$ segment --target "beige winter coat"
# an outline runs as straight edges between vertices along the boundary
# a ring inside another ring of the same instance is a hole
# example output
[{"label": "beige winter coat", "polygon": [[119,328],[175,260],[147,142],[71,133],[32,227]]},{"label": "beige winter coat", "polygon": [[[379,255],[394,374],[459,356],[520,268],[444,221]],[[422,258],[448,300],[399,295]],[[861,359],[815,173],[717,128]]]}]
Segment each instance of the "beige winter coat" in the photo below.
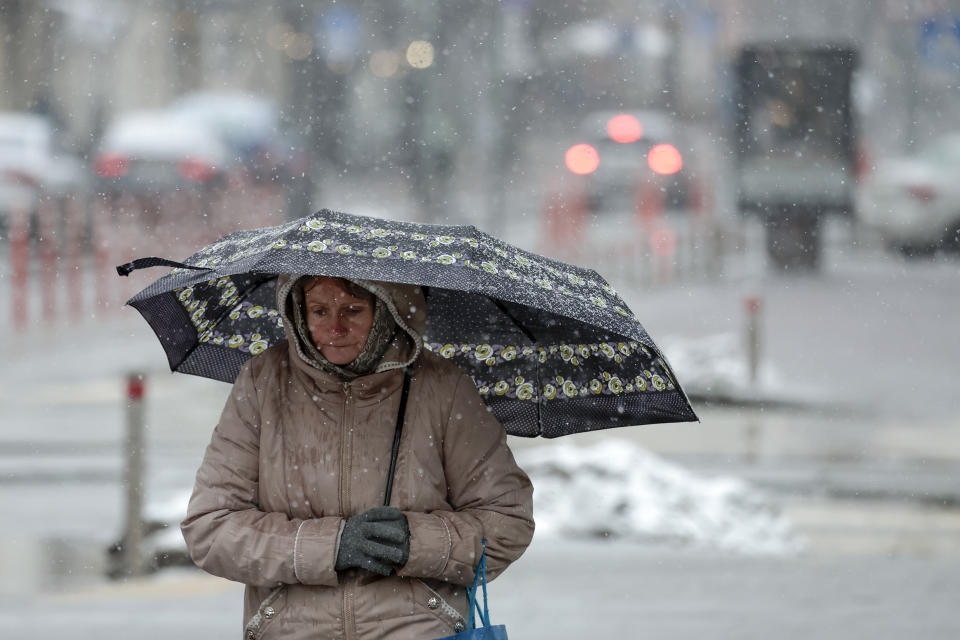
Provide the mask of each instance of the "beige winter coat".
[{"label": "beige winter coat", "polygon": [[[466,612],[465,585],[470,585],[485,536],[489,579],[496,576],[521,555],[533,536],[532,486],[508,449],[504,430],[486,408],[470,378],[452,364],[422,350],[418,339],[425,325],[425,302],[419,288],[388,284],[387,291],[408,331],[390,347],[377,371],[346,384],[306,363],[286,322],[288,340],[249,360],[238,377],[199,470],[182,531],[194,562],[210,573],[246,584],[244,615],[245,637],[271,639],[432,639],[452,634]],[[343,519],[382,504],[405,364],[411,360],[412,379],[390,505],[403,510],[411,529],[409,561],[396,575],[384,578],[356,570],[338,575],[334,570],[337,536]],[[278,298],[289,279],[279,278]]]}]

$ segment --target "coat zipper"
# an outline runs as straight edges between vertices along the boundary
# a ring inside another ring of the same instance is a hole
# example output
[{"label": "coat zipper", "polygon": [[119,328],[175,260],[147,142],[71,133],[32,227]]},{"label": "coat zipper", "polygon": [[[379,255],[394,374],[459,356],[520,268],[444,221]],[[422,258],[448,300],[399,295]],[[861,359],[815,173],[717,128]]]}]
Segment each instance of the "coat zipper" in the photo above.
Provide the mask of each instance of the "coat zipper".
[{"label": "coat zipper", "polygon": [[341,455],[340,501],[341,513],[345,515],[351,504],[352,444],[352,438],[353,406],[350,382],[344,382],[344,406],[342,424]]},{"label": "coat zipper", "polygon": [[346,640],[353,640],[355,637],[355,616],[353,602],[353,593],[350,583],[344,588],[344,600],[343,604],[344,614],[344,628],[345,632],[344,636]]},{"label": "coat zipper", "polygon": [[[342,424],[341,452],[340,495],[341,508],[340,512],[345,516],[350,504],[352,461],[352,417],[351,386],[349,382],[343,382],[344,406]],[[348,581],[344,586],[343,597],[344,635],[347,640],[352,640],[355,636],[355,616],[353,598],[352,582]]]}]

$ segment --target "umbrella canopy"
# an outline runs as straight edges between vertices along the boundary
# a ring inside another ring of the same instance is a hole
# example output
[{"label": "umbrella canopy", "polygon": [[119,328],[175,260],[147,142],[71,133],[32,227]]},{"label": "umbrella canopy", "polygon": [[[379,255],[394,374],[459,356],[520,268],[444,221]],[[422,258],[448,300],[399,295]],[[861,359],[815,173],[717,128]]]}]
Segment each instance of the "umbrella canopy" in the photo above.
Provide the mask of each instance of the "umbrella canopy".
[{"label": "umbrella canopy", "polygon": [[670,366],[640,323],[614,289],[595,272],[524,251],[469,226],[442,226],[393,221],[322,210],[314,215],[273,227],[234,232],[207,246],[182,263],[148,257],[117,268],[122,275],[149,266],[168,265],[176,268],[127,301],[144,316],[163,344],[172,370],[232,382],[247,359],[286,338],[276,302],[276,277],[281,272],[398,282],[423,286],[427,302],[426,348],[456,363],[471,375],[485,401],[511,435],[551,437],[618,426],[697,420]]}]

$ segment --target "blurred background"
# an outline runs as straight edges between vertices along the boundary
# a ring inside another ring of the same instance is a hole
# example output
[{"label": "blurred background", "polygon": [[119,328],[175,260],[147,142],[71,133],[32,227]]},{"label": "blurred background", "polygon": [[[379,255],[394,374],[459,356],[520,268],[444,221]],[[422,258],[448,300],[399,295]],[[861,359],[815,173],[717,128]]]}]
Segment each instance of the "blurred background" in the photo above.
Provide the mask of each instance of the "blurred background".
[{"label": "blurred background", "polygon": [[[617,288],[670,359],[702,422],[638,427],[568,437],[559,443],[513,439],[510,443],[537,486],[538,535],[526,556],[492,586],[493,612],[517,638],[643,631],[657,637],[903,637],[958,638],[960,628],[960,411],[956,378],[960,348],[960,1],[612,0],[586,3],[527,0],[341,2],[216,0],[0,0],[0,331],[0,505],[0,622],[20,637],[223,636],[240,630],[240,588],[189,568],[177,529],[199,460],[229,389],[223,384],[169,373],[155,337],[124,301],[162,272],[117,277],[114,266],[151,254],[180,260],[230,230],[276,224],[325,208],[398,219],[475,226],[535,252],[596,268]],[[124,546],[134,521],[144,539]]]}]

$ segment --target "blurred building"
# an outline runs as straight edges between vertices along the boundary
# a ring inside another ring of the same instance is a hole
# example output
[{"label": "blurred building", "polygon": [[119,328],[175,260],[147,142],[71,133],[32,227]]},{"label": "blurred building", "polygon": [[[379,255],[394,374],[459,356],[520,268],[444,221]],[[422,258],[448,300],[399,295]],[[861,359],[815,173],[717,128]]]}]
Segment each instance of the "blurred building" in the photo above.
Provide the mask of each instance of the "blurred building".
[{"label": "blurred building", "polygon": [[310,138],[314,152],[329,166],[365,171],[397,166],[428,211],[453,207],[450,190],[480,184],[487,212],[503,210],[503,186],[524,170],[517,164],[525,143],[570,132],[590,110],[652,108],[710,128],[722,144],[732,112],[730,64],[742,44],[759,40],[827,40],[852,43],[862,51],[857,93],[863,138],[873,155],[898,152],[960,126],[960,0],[927,0],[905,3],[889,0],[806,0],[604,0],[588,3],[558,3],[551,0],[485,0],[453,3],[436,0],[371,3],[350,0],[334,3],[258,2],[247,0],[0,0],[0,109],[31,110],[48,115],[78,150],[88,150],[112,116],[133,109],[164,106],[176,95],[195,88],[242,89],[271,96],[284,110],[283,117]]},{"label": "blurred building", "polygon": [[266,44],[270,26],[278,22],[277,10],[268,3],[178,0],[144,0],[134,3],[117,0],[1,0],[0,13],[0,108],[11,110],[32,110],[48,115],[62,126],[67,141],[86,151],[108,119],[120,112],[162,106],[176,95],[195,88],[251,89],[273,95],[285,92],[284,54]]}]

